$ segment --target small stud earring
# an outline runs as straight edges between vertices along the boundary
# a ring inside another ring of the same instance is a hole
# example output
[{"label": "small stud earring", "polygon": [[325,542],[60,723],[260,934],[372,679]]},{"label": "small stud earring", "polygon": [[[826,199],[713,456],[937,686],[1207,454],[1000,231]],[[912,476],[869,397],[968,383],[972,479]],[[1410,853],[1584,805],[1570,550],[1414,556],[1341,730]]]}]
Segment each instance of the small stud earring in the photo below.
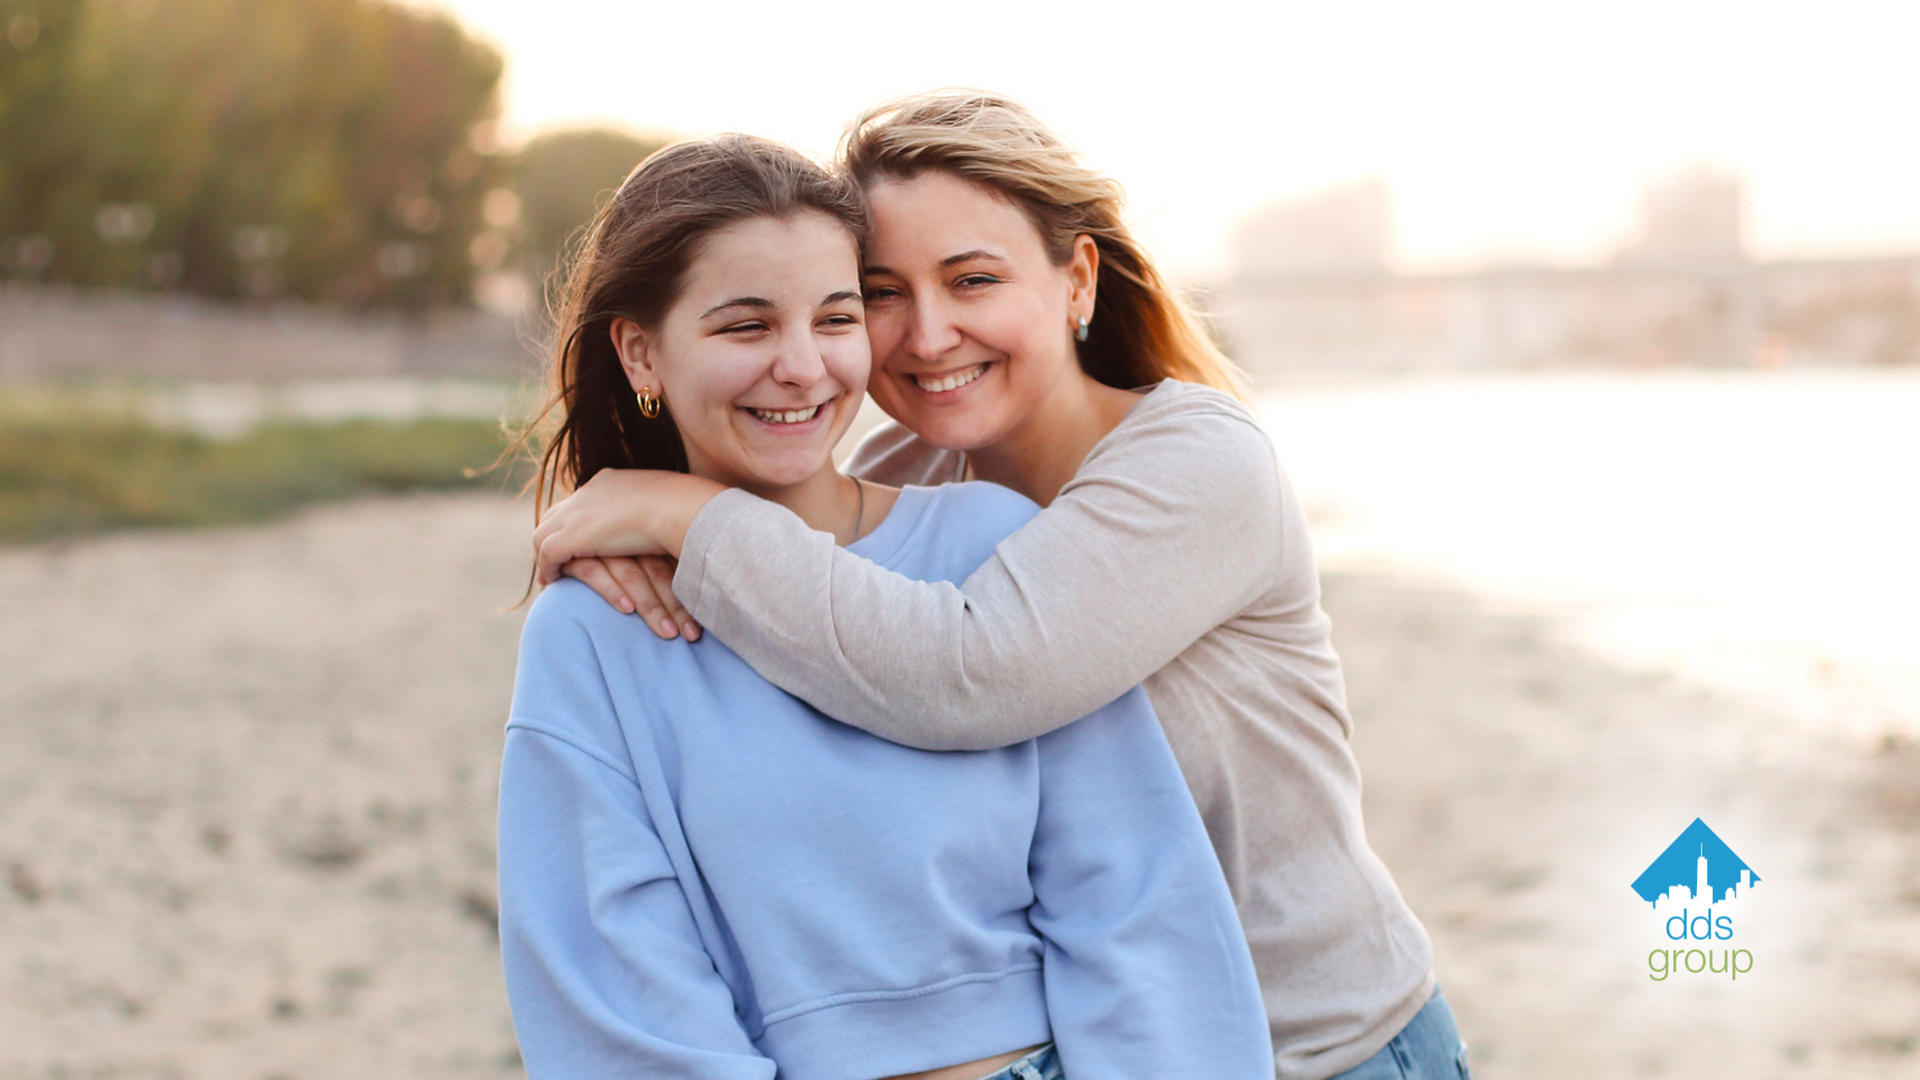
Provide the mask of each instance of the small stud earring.
[{"label": "small stud earring", "polygon": [[1076,335],[1077,340],[1084,343],[1088,340],[1090,331],[1089,326],[1089,318],[1086,316],[1081,316],[1078,320]]},{"label": "small stud earring", "polygon": [[653,419],[659,415],[661,408],[661,399],[657,397],[650,387],[643,389],[636,394],[639,410],[642,416],[647,419]]}]

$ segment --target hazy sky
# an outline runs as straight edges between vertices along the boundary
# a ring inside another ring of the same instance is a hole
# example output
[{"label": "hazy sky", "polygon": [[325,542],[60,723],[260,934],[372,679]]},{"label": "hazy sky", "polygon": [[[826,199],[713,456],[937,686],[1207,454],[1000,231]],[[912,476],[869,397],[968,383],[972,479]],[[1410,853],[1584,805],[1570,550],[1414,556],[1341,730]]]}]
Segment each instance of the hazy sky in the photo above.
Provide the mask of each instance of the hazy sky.
[{"label": "hazy sky", "polygon": [[1786,5],[1761,1],[1613,0],[1605,5],[1495,0],[1233,4],[1204,0],[1151,4],[982,0],[970,4],[613,3],[579,0],[426,0],[452,11],[508,54],[507,120],[515,133],[584,120],[684,132],[746,130],[828,153],[844,120],[877,98],[928,86],[966,84],[1018,95],[1128,187],[1134,215],[1170,270],[1194,278],[1222,272],[1234,221],[1265,200],[1370,173],[1386,176],[1396,196],[1402,267],[1463,266],[1493,258],[1598,259],[1633,228],[1637,190],[1647,178],[1699,161],[1734,169],[1748,180],[1748,238],[1763,255],[1920,250],[1920,4],[1907,0],[1826,0]]}]

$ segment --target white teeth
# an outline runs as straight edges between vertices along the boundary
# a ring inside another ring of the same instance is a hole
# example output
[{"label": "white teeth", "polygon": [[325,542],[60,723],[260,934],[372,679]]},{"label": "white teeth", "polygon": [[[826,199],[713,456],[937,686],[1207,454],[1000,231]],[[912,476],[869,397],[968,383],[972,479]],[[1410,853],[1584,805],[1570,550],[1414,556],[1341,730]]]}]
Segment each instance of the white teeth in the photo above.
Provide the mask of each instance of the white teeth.
[{"label": "white teeth", "polygon": [[968,384],[983,375],[988,365],[982,364],[969,369],[936,379],[930,380],[923,377],[915,376],[916,382],[923,390],[935,393],[949,391]]},{"label": "white teeth", "polygon": [[791,424],[802,423],[814,418],[820,410],[821,406],[817,405],[811,408],[800,410],[766,410],[754,408],[748,409],[759,419],[770,424]]}]

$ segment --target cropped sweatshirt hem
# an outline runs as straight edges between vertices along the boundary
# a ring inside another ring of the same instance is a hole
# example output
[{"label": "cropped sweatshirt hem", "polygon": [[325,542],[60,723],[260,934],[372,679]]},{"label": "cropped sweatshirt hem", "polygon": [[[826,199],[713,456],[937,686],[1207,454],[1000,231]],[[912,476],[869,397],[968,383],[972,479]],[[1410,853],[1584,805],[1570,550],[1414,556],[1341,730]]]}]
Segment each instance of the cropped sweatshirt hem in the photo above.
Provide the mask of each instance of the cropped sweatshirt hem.
[{"label": "cropped sweatshirt hem", "polygon": [[762,1051],[783,1065],[781,1075],[790,1080],[872,1080],[861,1076],[842,1076],[838,1070],[810,1065],[845,1061],[846,1046],[884,1047],[900,1043],[900,1032],[913,1031],[912,1058],[902,1058],[900,1064],[878,1064],[879,1068],[910,1072],[919,1060],[968,1061],[1051,1040],[1041,965],[1017,964],[999,971],[956,976],[928,986],[901,990],[848,993],[770,1014],[757,1041]]}]

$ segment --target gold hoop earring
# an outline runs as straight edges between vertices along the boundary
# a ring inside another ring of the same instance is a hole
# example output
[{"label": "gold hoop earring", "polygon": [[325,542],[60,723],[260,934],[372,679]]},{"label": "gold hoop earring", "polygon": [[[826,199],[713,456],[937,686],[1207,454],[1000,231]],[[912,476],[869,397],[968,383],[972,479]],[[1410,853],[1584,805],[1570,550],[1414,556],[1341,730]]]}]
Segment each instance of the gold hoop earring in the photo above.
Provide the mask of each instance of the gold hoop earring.
[{"label": "gold hoop earring", "polygon": [[645,419],[652,419],[657,417],[661,410],[661,399],[656,396],[650,387],[639,390],[636,396],[640,413]]}]

